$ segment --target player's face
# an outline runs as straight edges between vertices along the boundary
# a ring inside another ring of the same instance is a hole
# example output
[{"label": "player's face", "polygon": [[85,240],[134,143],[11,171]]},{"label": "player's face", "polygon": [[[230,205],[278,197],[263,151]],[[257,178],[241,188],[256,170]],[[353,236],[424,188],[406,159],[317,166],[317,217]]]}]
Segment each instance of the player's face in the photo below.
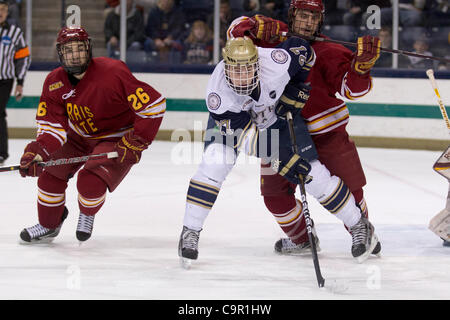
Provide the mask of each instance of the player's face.
[{"label": "player's face", "polygon": [[296,9],[295,16],[293,26],[294,32],[304,36],[313,36],[318,29],[319,25],[321,21],[321,13],[317,11],[313,11],[304,9]]},{"label": "player's face", "polygon": [[234,66],[227,66],[227,68],[226,68],[228,76],[235,87],[240,87],[244,88],[249,86],[252,84],[256,70],[254,65],[249,66],[247,65],[238,65]]},{"label": "player's face", "polygon": [[8,6],[4,4],[0,4],[0,23],[2,23],[7,19],[8,13]]},{"label": "player's face", "polygon": [[82,41],[71,41],[62,45],[62,49],[63,57],[64,57],[64,61],[67,67],[72,67],[84,65],[88,59],[87,52],[88,52],[86,43]]}]

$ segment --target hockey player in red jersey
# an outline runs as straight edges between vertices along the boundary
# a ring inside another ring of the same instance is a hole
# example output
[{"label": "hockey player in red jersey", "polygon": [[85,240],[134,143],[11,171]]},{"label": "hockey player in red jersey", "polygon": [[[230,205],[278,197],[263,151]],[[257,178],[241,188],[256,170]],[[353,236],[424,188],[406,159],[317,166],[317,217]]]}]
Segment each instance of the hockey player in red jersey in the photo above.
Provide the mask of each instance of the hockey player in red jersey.
[{"label": "hockey player in red jersey", "polygon": [[[91,41],[85,29],[63,27],[58,34],[56,46],[61,66],[53,71],[46,77],[36,116],[38,129],[36,139],[27,145],[20,161],[20,173],[23,177],[30,176],[38,176],[38,197],[37,201],[39,224],[25,229],[19,234],[22,240],[28,243],[52,241],[58,234],[62,224],[68,213],[65,203],[68,180],[78,172],[77,177],[78,201],[80,212],[76,234],[78,240],[85,241],[91,236],[95,214],[99,211],[105,201],[107,189],[112,193],[128,173],[133,165],[139,162],[142,153],[152,142],[160,126],[165,110],[165,98],[148,84],[137,80],[123,62],[104,57],[92,58],[92,48]],[[89,160],[84,164],[73,164],[48,167],[43,170],[38,162],[52,159],[76,157],[113,151],[117,151],[118,158]]]},{"label": "hockey player in red jersey", "polygon": [[[373,228],[368,220],[368,212],[363,193],[363,186],[367,183],[354,142],[349,137],[346,128],[349,118],[349,112],[344,101],[336,97],[336,93],[351,100],[359,98],[368,93],[372,87],[370,71],[380,54],[379,38],[368,36],[358,38],[357,52],[353,53],[342,45],[325,42],[310,42],[317,56],[316,62],[307,79],[311,86],[310,96],[301,113],[305,119],[319,155],[319,159],[329,170],[331,174],[340,177],[353,195],[364,216],[360,223],[347,227],[352,234],[363,232],[368,228]],[[280,21],[259,15],[252,17],[241,17],[233,21],[228,31],[228,37],[249,36],[258,46],[274,47],[286,39],[282,32],[290,31],[306,37],[317,36],[324,37],[320,32],[324,17],[324,7],[321,0],[292,0],[288,12],[288,25]],[[261,175],[261,190],[267,208],[274,214],[281,214],[291,211],[296,205],[294,194],[295,186],[278,175]],[[295,249],[304,247],[303,241],[307,241],[306,236],[296,238],[296,234],[304,234],[305,222],[302,228],[298,228],[289,239],[280,239],[275,246],[276,250],[282,252],[295,252]],[[334,208],[329,208],[327,201],[320,203],[333,214]],[[379,242],[372,253],[378,254],[382,248]]]}]

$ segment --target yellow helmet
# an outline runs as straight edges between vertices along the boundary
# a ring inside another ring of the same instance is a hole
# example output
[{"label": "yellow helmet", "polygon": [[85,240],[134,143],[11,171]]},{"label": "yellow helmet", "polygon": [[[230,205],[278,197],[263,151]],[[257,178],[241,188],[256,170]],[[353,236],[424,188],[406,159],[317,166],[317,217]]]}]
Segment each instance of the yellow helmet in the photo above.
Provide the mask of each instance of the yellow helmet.
[{"label": "yellow helmet", "polygon": [[222,51],[225,67],[225,76],[227,83],[233,91],[242,96],[250,95],[253,90],[258,86],[259,80],[259,65],[258,52],[257,48],[253,43],[251,39],[247,37],[230,38]]}]

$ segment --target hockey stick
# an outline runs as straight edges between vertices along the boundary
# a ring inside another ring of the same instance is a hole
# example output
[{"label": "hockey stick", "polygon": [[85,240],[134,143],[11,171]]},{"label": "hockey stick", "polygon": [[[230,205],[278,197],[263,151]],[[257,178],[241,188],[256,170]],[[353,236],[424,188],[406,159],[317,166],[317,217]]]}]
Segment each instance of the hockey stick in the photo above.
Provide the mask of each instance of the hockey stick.
[{"label": "hockey stick", "polygon": [[[438,173],[442,175],[446,178],[450,180],[450,145],[446,151],[442,154],[433,166],[433,169]],[[444,105],[438,89],[436,80],[434,76],[434,73],[432,69],[429,69],[425,72],[430,80],[431,84],[437,98],[440,110],[450,134],[450,123],[449,118]]]},{"label": "hockey stick", "polygon": [[[434,232],[438,236],[446,241],[450,241],[450,184],[449,187],[449,191],[447,197],[446,207],[440,212],[432,218],[429,224],[429,229]],[[450,181],[450,145],[445,152],[440,156],[433,166],[434,170],[446,178]],[[434,76],[433,70],[431,68],[425,72],[430,80],[432,87],[437,97],[441,113],[448,129],[450,134],[450,122],[444,105],[437,86],[437,83]]]},{"label": "hockey stick", "polygon": [[[118,157],[118,153],[114,151],[114,152],[103,153],[97,154],[78,157],[68,158],[64,158],[52,160],[50,160],[46,162],[39,162],[38,165],[44,167],[63,165],[85,162],[91,159],[94,159],[101,158],[105,157],[109,159]],[[18,170],[20,169],[20,165],[16,165],[14,166],[10,166],[0,167],[0,172],[13,171]]]},{"label": "hockey stick", "polygon": [[[312,256],[317,280],[319,288],[324,287],[325,283],[325,280],[322,276],[321,272],[317,253],[316,244],[313,237],[312,230],[312,224],[309,212],[308,205],[306,198],[306,194],[304,181],[304,177],[302,175],[298,175],[301,183],[299,185],[300,189],[303,212],[305,219],[307,230],[308,238],[311,245]],[[298,148],[295,135],[294,129],[293,118],[291,112],[287,112],[286,117],[288,122],[291,145],[293,149],[294,153],[298,154]]]},{"label": "hockey stick", "polygon": [[[338,40],[333,39],[329,39],[315,36],[304,36],[296,33],[290,32],[282,32],[282,36],[288,37],[293,36],[299,37],[309,41],[328,42],[340,44],[355,47],[357,47],[357,43]],[[392,49],[380,47],[380,51],[381,51],[409,56],[419,57],[420,58],[440,61],[446,63],[450,63],[450,59],[443,58],[439,57],[429,56],[402,50]]]},{"label": "hockey stick", "polygon": [[427,75],[430,80],[433,89],[437,97],[440,110],[445,122],[448,129],[450,134],[450,122],[444,105],[442,99],[438,90],[436,79],[435,79],[433,70],[429,68],[426,72]]}]

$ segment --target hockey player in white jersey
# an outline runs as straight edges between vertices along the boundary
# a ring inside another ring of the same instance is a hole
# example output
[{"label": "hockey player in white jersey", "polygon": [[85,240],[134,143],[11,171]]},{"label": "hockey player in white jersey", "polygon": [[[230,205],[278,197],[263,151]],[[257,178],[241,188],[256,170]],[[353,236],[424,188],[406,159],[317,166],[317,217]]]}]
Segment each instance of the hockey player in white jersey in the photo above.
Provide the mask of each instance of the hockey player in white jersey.
[{"label": "hockey player in white jersey", "polygon": [[[224,181],[236,162],[239,151],[260,157],[262,161],[273,164],[268,169],[283,176],[295,184],[300,184],[299,174],[307,178],[306,191],[320,201],[328,200],[326,208],[350,228],[363,221],[364,226],[353,233],[352,254],[360,262],[365,261],[378,243],[373,226],[363,217],[352,195],[340,179],[330,175],[329,171],[317,159],[317,153],[302,117],[297,115],[309,97],[309,86],[304,83],[315,60],[314,51],[308,43],[302,39],[293,37],[284,42],[279,48],[260,48],[255,46],[249,38],[229,38],[223,51],[223,59],[216,67],[208,83],[206,101],[210,114],[205,142],[205,149],[202,161],[190,182],[187,194],[185,214],[178,250],[184,264],[197,259],[199,236],[205,220],[214,204]],[[293,242],[292,249],[300,254],[311,248],[307,237],[301,202],[297,200],[297,207],[288,213],[273,216],[280,226]],[[285,116],[288,111],[294,114],[295,131],[300,154],[294,154],[291,148]],[[313,227],[313,237],[318,248],[319,242]]]}]

